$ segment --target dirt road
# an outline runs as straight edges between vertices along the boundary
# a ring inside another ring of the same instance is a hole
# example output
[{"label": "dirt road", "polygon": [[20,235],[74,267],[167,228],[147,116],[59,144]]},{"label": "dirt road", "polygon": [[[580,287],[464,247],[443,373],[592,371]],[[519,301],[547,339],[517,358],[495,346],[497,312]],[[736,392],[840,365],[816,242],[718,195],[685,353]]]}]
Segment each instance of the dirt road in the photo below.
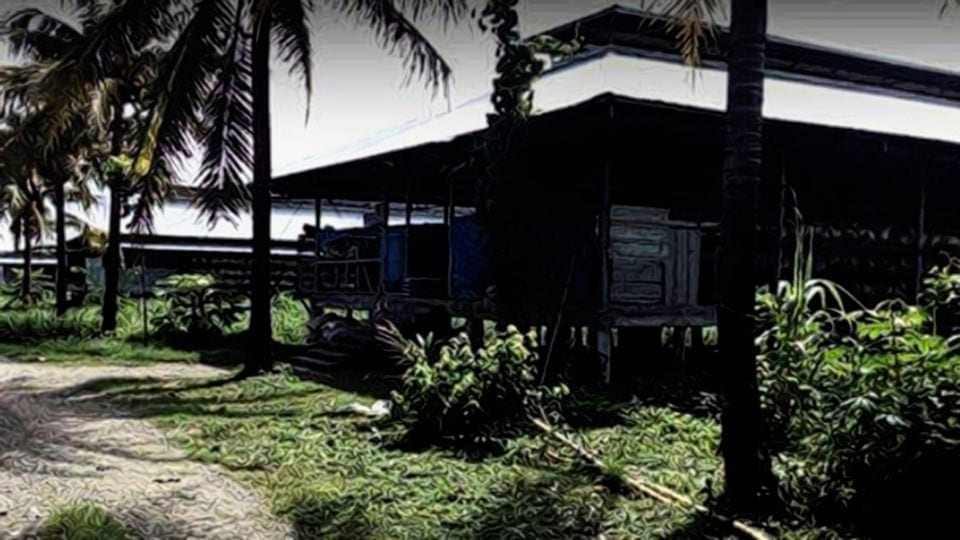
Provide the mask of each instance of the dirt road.
[{"label": "dirt road", "polygon": [[89,389],[92,381],[108,378],[155,380],[204,379],[225,375],[221,370],[199,365],[154,365],[142,367],[79,367],[5,362],[0,358],[0,538],[28,538],[54,508],[82,501],[95,502],[110,510],[144,538],[231,538],[248,539],[293,537],[289,527],[271,516],[256,492],[235,482],[220,468],[191,461],[167,439],[163,432],[145,421],[125,415],[123,410],[106,406],[104,400],[77,399],[70,394],[82,384]]}]

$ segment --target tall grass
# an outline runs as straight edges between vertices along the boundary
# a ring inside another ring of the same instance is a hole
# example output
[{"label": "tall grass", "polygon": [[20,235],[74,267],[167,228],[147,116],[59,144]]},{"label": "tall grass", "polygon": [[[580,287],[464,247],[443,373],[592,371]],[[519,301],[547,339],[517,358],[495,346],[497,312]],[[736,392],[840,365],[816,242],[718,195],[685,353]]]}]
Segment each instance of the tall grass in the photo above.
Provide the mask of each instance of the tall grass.
[{"label": "tall grass", "polygon": [[[901,300],[887,300],[870,309],[862,306],[838,285],[812,277],[812,251],[806,242],[800,240],[792,280],[780,283],[775,291],[762,290],[757,297],[761,329],[758,339],[760,382],[767,441],[781,477],[784,496],[797,511],[863,527],[867,534],[909,531],[918,521],[905,522],[904,517],[923,515],[920,525],[942,521],[947,514],[934,511],[939,500],[927,486],[941,485],[944,489],[960,478],[947,464],[960,459],[960,393],[956,384],[960,379],[960,336],[949,337],[936,334],[937,309],[953,302],[944,296],[958,280],[960,265],[954,261],[925,280],[924,302],[914,306]],[[909,485],[909,499],[890,506]]]}]

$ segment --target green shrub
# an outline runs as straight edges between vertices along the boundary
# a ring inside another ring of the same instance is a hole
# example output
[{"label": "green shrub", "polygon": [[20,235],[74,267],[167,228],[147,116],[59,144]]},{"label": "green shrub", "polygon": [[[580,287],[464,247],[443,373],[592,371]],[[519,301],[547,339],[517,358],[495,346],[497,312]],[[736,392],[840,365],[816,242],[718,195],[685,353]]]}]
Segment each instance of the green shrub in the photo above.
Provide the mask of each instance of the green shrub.
[{"label": "green shrub", "polygon": [[197,340],[223,337],[242,317],[246,309],[246,300],[242,296],[219,286],[215,278],[207,274],[183,274],[168,277],[158,282],[154,292],[162,307],[152,317],[151,324],[156,335],[168,338],[184,338],[190,340]]},{"label": "green shrub", "polygon": [[[897,300],[883,302],[872,309],[844,310],[839,289],[826,282],[809,279],[809,271],[805,270],[775,292],[763,291],[758,298],[761,331],[758,341],[761,396],[769,447],[778,464],[785,494],[803,511],[811,508],[830,509],[834,518],[859,521],[877,526],[905,510],[890,512],[885,505],[906,485],[928,485],[949,472],[932,464],[960,458],[960,357],[956,352],[960,337],[947,338],[936,335],[932,306],[946,301],[947,289],[931,287],[920,296],[932,303],[916,307]],[[799,258],[808,269],[808,254]],[[914,495],[912,504],[923,497]],[[935,282],[942,285],[943,274]]]},{"label": "green shrub", "polygon": [[772,451],[788,450],[798,440],[791,432],[791,422],[796,421],[799,413],[810,405],[807,400],[814,389],[812,385],[817,377],[823,377],[828,371],[821,371],[829,356],[837,354],[833,347],[838,340],[833,331],[839,321],[845,320],[844,299],[852,300],[851,296],[833,282],[812,278],[812,255],[808,244],[809,238],[802,229],[798,234],[798,248],[795,255],[791,280],[778,282],[775,292],[765,287],[760,289],[757,296],[757,313],[761,328],[756,341],[761,401],[765,419],[764,439]]},{"label": "green shrub", "polygon": [[304,304],[288,293],[282,292],[274,297],[272,304],[272,313],[273,335],[274,339],[281,343],[288,344],[301,344],[306,341],[309,330],[310,314]]},{"label": "green shrub", "polygon": [[34,307],[21,310],[13,310],[0,312],[0,341],[19,342],[31,342],[62,338],[89,338],[99,334],[100,319],[98,310],[84,308],[71,310],[61,317],[57,317],[54,310],[49,307]]},{"label": "green shrub", "polygon": [[472,442],[490,442],[508,434],[526,420],[531,408],[563,397],[568,393],[565,386],[543,387],[538,384],[538,360],[534,336],[522,334],[516,327],[510,326],[505,333],[488,337],[484,347],[473,349],[467,334],[461,334],[443,343],[433,343],[432,336],[407,343],[405,353],[410,365],[403,377],[401,391],[393,393],[393,416],[408,427],[408,433],[415,438],[435,441],[445,439]]},{"label": "green shrub", "polygon": [[950,258],[944,265],[933,268],[924,279],[924,287],[920,294],[920,302],[932,315],[933,331],[941,335],[954,335],[960,333],[960,278],[960,259]]},{"label": "green shrub", "polygon": [[47,275],[37,271],[31,273],[30,289],[26,298],[22,297],[22,290],[24,274],[23,269],[13,269],[10,281],[0,285],[0,308],[6,309],[19,308],[29,308],[34,306],[49,305],[53,304],[55,293],[55,286],[51,278]]},{"label": "green shrub", "polygon": [[46,519],[42,525],[38,536],[43,540],[124,540],[136,538],[123,524],[100,506],[87,502],[59,509]]}]

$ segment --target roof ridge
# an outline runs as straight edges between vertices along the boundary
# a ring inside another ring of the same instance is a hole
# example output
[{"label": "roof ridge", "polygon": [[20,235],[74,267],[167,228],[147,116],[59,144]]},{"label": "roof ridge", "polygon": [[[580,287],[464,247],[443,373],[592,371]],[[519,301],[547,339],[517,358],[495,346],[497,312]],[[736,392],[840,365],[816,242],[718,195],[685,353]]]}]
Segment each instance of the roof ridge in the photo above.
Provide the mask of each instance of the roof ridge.
[{"label": "roof ridge", "polygon": [[[865,92],[957,105],[960,101],[960,72],[842,48],[832,47],[770,34],[767,49],[767,72],[769,76],[819,85],[858,89]],[[568,62],[576,62],[578,57],[600,48],[630,50],[634,55],[651,57],[668,61],[680,61],[680,54],[669,31],[665,27],[669,16],[646,10],[616,4],[540,33],[533,37],[546,35],[568,40],[578,37],[587,39],[587,50]],[[703,51],[703,66],[723,68],[729,31],[721,25],[712,25],[715,31],[710,44]],[[632,26],[639,20],[649,31],[636,33]]]}]

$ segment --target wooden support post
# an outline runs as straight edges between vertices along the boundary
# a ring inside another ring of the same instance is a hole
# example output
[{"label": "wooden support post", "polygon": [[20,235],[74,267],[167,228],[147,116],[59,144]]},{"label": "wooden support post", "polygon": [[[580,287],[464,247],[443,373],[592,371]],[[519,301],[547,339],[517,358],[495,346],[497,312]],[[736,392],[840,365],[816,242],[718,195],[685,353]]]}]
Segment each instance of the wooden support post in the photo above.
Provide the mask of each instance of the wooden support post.
[{"label": "wooden support post", "polygon": [[[316,231],[313,239],[314,247],[314,262],[320,259],[320,242],[322,226],[322,221],[323,201],[321,197],[316,197],[315,202],[315,227]],[[314,291],[321,289],[321,277],[319,265],[315,265],[313,271],[314,287]]]},{"label": "wooden support post", "polygon": [[[611,206],[609,190],[610,190],[611,170],[610,157],[608,156],[604,166],[600,207],[598,218],[598,239],[600,247],[600,312],[604,317],[609,313],[610,305],[610,276],[611,272],[610,257],[610,220]],[[598,326],[592,330],[594,350],[600,361],[601,376],[604,383],[608,385],[612,382],[612,333],[609,325]]]},{"label": "wooden support post", "polygon": [[453,174],[448,179],[448,205],[445,211],[447,230],[447,263],[446,284],[447,298],[453,298],[453,283],[454,263],[453,240],[453,221],[455,218],[455,208],[454,193]]},{"label": "wooden support post", "polygon": [[697,368],[702,361],[705,353],[704,334],[704,328],[700,326],[695,326],[690,328],[691,334],[690,356],[694,363],[698,364]]},{"label": "wooden support post", "polygon": [[404,249],[403,253],[404,257],[404,279],[410,278],[410,266],[409,262],[410,244],[410,230],[412,223],[412,216],[413,208],[410,196],[410,189],[409,178],[407,182],[405,201],[405,217],[404,240]]},{"label": "wooden support post", "polygon": [[780,157],[780,178],[778,208],[778,231],[775,248],[776,252],[775,268],[773,270],[771,290],[776,290],[777,284],[783,271],[783,259],[784,247],[787,233],[786,228],[786,202],[788,187],[786,176],[786,159],[782,154]]},{"label": "wooden support post", "polygon": [[322,220],[323,202],[322,198],[318,197],[315,200],[315,226],[318,231],[322,228]]},{"label": "wooden support post", "polygon": [[671,345],[673,357],[672,359],[682,371],[685,371],[686,363],[686,356],[687,352],[686,347],[686,340],[687,326],[674,326]]},{"label": "wooden support post", "polygon": [[484,319],[477,317],[470,317],[467,322],[467,329],[473,350],[485,346],[485,338]]},{"label": "wooden support post", "polygon": [[618,381],[627,382],[638,373],[648,374],[656,372],[661,362],[662,350],[662,328],[658,326],[650,326],[646,327],[626,327],[618,328],[618,347],[614,354],[613,365],[614,376]]},{"label": "wooden support post", "polygon": [[380,268],[379,283],[381,291],[386,292],[387,265],[388,243],[389,219],[390,211],[389,200],[385,197],[379,209],[380,231]]},{"label": "wooden support post", "polygon": [[[917,238],[917,269],[915,285],[915,297],[918,302],[922,289],[922,282],[925,270],[924,265],[924,252],[926,241],[926,178],[922,178],[920,184],[920,193]],[[926,167],[923,168],[925,173]]]},{"label": "wooden support post", "polygon": [[606,326],[598,326],[590,330],[591,347],[598,361],[602,380],[605,385],[611,384],[613,379],[612,348],[611,329]]}]

